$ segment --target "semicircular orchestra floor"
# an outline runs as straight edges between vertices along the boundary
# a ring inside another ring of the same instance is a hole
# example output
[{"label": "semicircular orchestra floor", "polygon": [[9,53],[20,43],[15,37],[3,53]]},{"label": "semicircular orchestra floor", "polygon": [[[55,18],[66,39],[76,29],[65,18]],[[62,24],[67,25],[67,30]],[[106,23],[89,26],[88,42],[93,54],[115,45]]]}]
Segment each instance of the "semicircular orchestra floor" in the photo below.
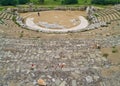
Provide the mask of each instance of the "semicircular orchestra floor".
[{"label": "semicircular orchestra floor", "polygon": [[85,19],[86,15],[85,11],[42,11],[41,13],[40,11],[38,16],[38,13],[39,12],[24,13],[21,14],[21,15],[25,20],[26,24],[29,28],[29,29],[41,31],[46,32],[63,32],[74,31],[75,28],[75,30],[82,29],[88,26],[88,21]]}]

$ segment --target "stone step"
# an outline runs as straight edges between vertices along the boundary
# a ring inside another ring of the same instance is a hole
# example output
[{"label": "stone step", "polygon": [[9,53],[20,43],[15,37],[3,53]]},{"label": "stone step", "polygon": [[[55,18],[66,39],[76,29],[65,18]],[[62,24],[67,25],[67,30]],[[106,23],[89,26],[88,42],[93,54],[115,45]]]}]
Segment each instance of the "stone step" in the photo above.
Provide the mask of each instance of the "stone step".
[{"label": "stone step", "polygon": [[4,11],[0,16],[0,18],[3,18],[4,14],[5,15]]},{"label": "stone step", "polygon": [[77,86],[76,80],[72,80],[72,86]]},{"label": "stone step", "polygon": [[111,14],[111,15],[113,18],[113,20],[116,20],[117,18],[115,14]]},{"label": "stone step", "polygon": [[5,20],[8,14],[6,12],[5,15],[3,17]]},{"label": "stone step", "polygon": [[99,23],[100,21],[105,22],[110,22],[110,21],[119,19],[120,16],[116,14],[109,14],[111,15],[101,16],[101,14],[98,18]]},{"label": "stone step", "polygon": [[100,82],[100,86],[106,86],[104,82]]},{"label": "stone step", "polygon": [[120,17],[120,12],[116,10],[114,10],[114,13],[118,14]]},{"label": "stone step", "polygon": [[11,20],[12,20],[14,16],[12,15],[8,18]]},{"label": "stone step", "polygon": [[116,13],[113,14],[118,18],[116,19],[120,19],[120,16]]},{"label": "stone step", "polygon": [[0,12],[0,16],[2,13],[3,12]]},{"label": "stone step", "polygon": [[64,81],[58,86],[66,86],[66,81]]},{"label": "stone step", "polygon": [[11,15],[12,14],[8,14],[6,18],[8,21],[9,19]]}]

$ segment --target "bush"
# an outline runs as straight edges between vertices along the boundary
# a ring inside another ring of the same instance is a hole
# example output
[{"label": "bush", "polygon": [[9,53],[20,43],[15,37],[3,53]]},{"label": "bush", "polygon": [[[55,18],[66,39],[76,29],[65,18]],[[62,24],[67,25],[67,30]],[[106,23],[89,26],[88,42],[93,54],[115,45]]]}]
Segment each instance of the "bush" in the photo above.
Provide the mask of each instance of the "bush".
[{"label": "bush", "polygon": [[21,39],[23,36],[24,31],[21,31],[20,36]]},{"label": "bush", "polygon": [[103,5],[112,4],[120,4],[120,0],[91,0],[91,3],[94,4],[99,4]]},{"label": "bush", "polygon": [[94,15],[95,17],[99,17],[99,16],[96,12]]},{"label": "bush", "polygon": [[29,0],[18,0],[19,2],[19,4],[25,4],[31,1]]},{"label": "bush", "polygon": [[14,5],[14,6],[18,4],[18,0],[1,0],[0,4],[4,6],[13,5]]},{"label": "bush", "polygon": [[113,53],[117,53],[119,51],[117,49],[113,49],[112,52]]},{"label": "bush", "polygon": [[116,48],[116,46],[111,47],[114,48]]},{"label": "bush", "polygon": [[102,55],[107,58],[109,54],[105,53]]},{"label": "bush", "polygon": [[78,0],[62,0],[61,3],[64,4],[78,4]]}]

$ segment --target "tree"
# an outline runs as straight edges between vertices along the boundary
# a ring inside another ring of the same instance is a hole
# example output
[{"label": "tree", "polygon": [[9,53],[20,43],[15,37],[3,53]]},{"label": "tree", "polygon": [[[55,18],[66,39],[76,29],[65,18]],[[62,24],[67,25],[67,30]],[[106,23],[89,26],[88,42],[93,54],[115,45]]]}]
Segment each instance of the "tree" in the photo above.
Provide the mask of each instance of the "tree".
[{"label": "tree", "polygon": [[77,4],[78,2],[78,0],[62,0],[62,2],[60,3],[65,4]]},{"label": "tree", "polygon": [[103,4],[101,5],[113,4],[114,5],[115,4],[119,4],[120,2],[120,0],[92,0],[91,3],[94,4]]},{"label": "tree", "polygon": [[31,1],[29,0],[18,0],[19,2],[19,4],[25,4]]},{"label": "tree", "polygon": [[1,0],[1,5],[8,5],[10,2],[10,0]]},{"label": "tree", "polygon": [[41,4],[44,4],[44,0],[39,0],[40,5]]},{"label": "tree", "polygon": [[18,0],[1,0],[1,5],[7,6],[8,5],[14,5],[18,4]]},{"label": "tree", "polygon": [[105,4],[105,0],[92,0],[91,3],[94,4]]},{"label": "tree", "polygon": [[30,0],[31,3],[38,4],[39,1],[37,0]]}]

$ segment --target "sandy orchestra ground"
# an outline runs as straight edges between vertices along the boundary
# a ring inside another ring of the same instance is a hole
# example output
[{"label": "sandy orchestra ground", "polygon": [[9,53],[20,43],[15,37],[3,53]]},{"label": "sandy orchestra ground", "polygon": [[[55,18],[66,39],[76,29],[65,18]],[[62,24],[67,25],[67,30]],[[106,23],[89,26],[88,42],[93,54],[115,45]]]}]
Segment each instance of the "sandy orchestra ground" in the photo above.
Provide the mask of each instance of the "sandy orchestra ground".
[{"label": "sandy orchestra ground", "polygon": [[34,22],[37,23],[41,21],[42,22],[47,22],[51,24],[56,24],[56,23],[65,27],[68,28],[76,26],[80,24],[80,22],[79,22],[75,24],[72,22],[70,22],[74,19],[76,19],[76,21],[79,17],[80,16],[86,16],[86,12],[84,11],[43,11],[45,12],[40,12],[40,16],[39,17],[37,13],[39,12],[35,12],[25,13],[20,14],[22,17],[26,19],[28,17],[34,18]]}]

